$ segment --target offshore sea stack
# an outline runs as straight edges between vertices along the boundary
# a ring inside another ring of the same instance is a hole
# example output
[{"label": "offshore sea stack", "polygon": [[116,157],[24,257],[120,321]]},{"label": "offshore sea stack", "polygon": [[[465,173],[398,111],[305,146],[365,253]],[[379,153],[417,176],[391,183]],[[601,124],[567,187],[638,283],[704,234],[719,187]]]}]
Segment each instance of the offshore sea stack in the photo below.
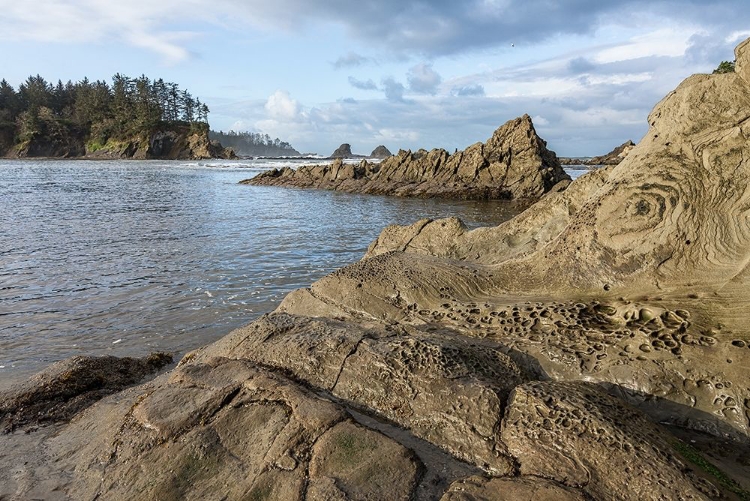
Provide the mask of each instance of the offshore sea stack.
[{"label": "offshore sea stack", "polygon": [[736,48],[736,73],[691,76],[656,106],[649,117],[649,132],[620,164],[583,175],[563,191],[553,191],[517,217],[497,227],[469,230],[455,218],[385,228],[363,259],[287,296],[274,312],[183,358],[176,368],[147,383],[104,398],[56,429],[6,435],[8,458],[29,451],[15,463],[0,456],[0,498],[15,498],[123,499],[137,495],[143,499],[428,500],[698,500],[750,498],[750,327],[750,221],[750,40]]},{"label": "offshore sea stack", "polygon": [[421,150],[414,152],[401,150],[397,155],[389,157],[377,164],[363,160],[358,164],[347,164],[338,159],[329,165],[304,166],[294,170],[290,168],[276,169],[262,173],[254,178],[241,182],[245,184],[330,189],[358,193],[419,197],[439,197],[465,199],[495,199],[536,200],[560,182],[569,182],[570,178],[563,170],[554,152],[546,149],[546,142],[538,136],[528,114],[502,125],[486,143],[477,143],[462,151],[450,155],[445,149]]}]

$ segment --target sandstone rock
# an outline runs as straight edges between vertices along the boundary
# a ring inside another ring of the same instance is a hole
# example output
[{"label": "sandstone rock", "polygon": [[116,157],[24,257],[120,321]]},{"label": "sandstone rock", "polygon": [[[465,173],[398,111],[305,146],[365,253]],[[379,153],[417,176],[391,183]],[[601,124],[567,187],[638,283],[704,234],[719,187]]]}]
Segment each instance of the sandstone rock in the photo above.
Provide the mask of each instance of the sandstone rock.
[{"label": "sandstone rock", "polygon": [[384,145],[380,145],[374,149],[370,155],[371,158],[377,158],[384,159],[389,157],[393,155],[392,154]]},{"label": "sandstone rock", "polygon": [[[137,492],[144,498],[397,499],[518,499],[719,499],[747,497],[747,453],[736,454],[739,464],[726,469],[727,455],[714,465],[654,422],[709,432],[745,451],[750,443],[750,389],[747,383],[750,233],[745,214],[750,190],[748,49],[746,42],[737,48],[737,74],[691,76],[653,110],[648,134],[620,164],[589,173],[563,189],[550,189],[532,208],[500,226],[469,231],[457,218],[385,229],[362,259],[285,298],[277,311],[184,358],[175,370],[146,384],[109,397],[84,410],[42,445],[70,498],[126,498]],[[540,193],[541,175],[519,180],[519,166],[541,155],[539,145],[513,149],[525,137],[535,138],[524,120],[455,156],[440,150],[399,153],[379,164],[346,165],[342,162],[265,175],[282,183],[376,192],[388,182],[395,194],[429,193],[431,181],[463,183],[514,176],[521,193]],[[445,481],[422,473],[428,468],[424,445],[464,462],[465,469]],[[18,482],[19,475],[0,460],[0,485]],[[31,488],[20,486],[13,495],[28,499]],[[442,492],[423,488],[429,477]]]},{"label": "sandstone rock", "polygon": [[140,382],[147,376],[154,373],[172,362],[172,356],[164,353],[155,353],[140,359],[111,357],[75,357],[54,364],[25,382],[0,395],[0,426],[6,433],[18,427],[52,421],[64,421],[69,419],[76,413],[105,396],[116,392]]},{"label": "sandstone rock", "polygon": [[454,333],[403,331],[375,325],[367,328],[330,320],[274,314],[262,318],[244,329],[237,330],[218,343],[190,356],[190,361],[200,361],[219,353],[232,358],[247,360],[289,372],[295,377],[359,407],[370,409],[410,430],[416,435],[487,471],[507,474],[513,470],[508,457],[496,435],[508,395],[515,386],[528,378],[497,344],[466,340]]},{"label": "sandstone rock", "polygon": [[478,143],[452,155],[440,148],[431,151],[421,150],[415,153],[401,150],[397,155],[388,157],[379,164],[371,164],[365,161],[349,173],[341,174],[341,164],[336,162],[330,166],[302,166],[295,171],[290,169],[268,171],[242,183],[249,184],[322,188],[364,193],[422,197],[441,197],[471,199],[537,199],[550,190],[559,182],[571,179],[562,169],[554,153],[548,150],[544,141],[538,137],[529,116],[525,115],[501,126],[485,144]]},{"label": "sandstone rock", "polygon": [[521,474],[552,479],[568,486],[580,488],[594,499],[603,500],[688,499],[705,499],[718,496],[720,492],[714,485],[692,472],[669,443],[669,435],[650,422],[640,413],[607,395],[594,385],[583,383],[534,382],[517,387],[514,391],[504,423],[502,436],[510,451],[519,461]]},{"label": "sandstone rock", "polygon": [[474,476],[453,483],[440,501],[582,501],[586,499],[583,494],[574,489],[566,487],[549,480],[537,477],[493,478]]},{"label": "sandstone rock", "polygon": [[105,400],[72,423],[66,433],[53,439],[49,447],[60,463],[76,473],[66,492],[73,499],[126,499],[136,494],[143,499],[285,499],[409,499],[418,482],[421,465],[408,450],[379,433],[354,424],[341,407],[302,388],[287,379],[246,362],[215,359],[208,363],[185,366],[146,385]]}]

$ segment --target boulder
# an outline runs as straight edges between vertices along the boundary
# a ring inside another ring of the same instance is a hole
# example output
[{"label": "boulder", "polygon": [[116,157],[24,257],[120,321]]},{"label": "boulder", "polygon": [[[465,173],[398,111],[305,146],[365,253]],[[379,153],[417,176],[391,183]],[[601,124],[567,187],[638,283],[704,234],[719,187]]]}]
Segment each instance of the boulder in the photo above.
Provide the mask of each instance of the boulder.
[{"label": "boulder", "polygon": [[66,421],[78,412],[105,396],[141,382],[148,376],[153,374],[172,362],[172,356],[164,353],[153,353],[145,358],[89,357],[79,356],[56,363],[19,385],[0,394],[0,429],[7,433],[15,428],[47,422]]},{"label": "boulder", "polygon": [[331,166],[304,166],[295,170],[285,170],[283,176],[276,169],[241,182],[247,184],[319,188],[361,193],[422,197],[439,197],[469,199],[511,199],[536,200],[559,183],[571,180],[560,165],[555,154],[546,148],[546,142],[539,138],[528,114],[502,125],[485,144],[478,143],[452,155],[442,149],[411,151],[401,151],[377,164],[362,161],[359,167],[359,175],[339,175],[340,167],[335,163]]}]

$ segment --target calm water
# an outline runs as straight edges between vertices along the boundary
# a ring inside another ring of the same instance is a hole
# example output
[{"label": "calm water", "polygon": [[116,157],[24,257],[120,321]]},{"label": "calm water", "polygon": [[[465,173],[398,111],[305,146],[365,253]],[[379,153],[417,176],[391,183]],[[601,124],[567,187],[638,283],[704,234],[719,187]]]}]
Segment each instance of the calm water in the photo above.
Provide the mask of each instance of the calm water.
[{"label": "calm water", "polygon": [[272,309],[291,290],[305,286],[337,268],[360,259],[370,243],[387,224],[409,224],[423,217],[460,216],[469,226],[494,225],[513,216],[513,209],[501,202],[456,202],[353,195],[333,192],[244,186],[236,183],[274,165],[269,161],[176,162],[0,161],[0,387],[58,360],[77,354],[140,356],[158,349],[180,354],[210,342]]}]

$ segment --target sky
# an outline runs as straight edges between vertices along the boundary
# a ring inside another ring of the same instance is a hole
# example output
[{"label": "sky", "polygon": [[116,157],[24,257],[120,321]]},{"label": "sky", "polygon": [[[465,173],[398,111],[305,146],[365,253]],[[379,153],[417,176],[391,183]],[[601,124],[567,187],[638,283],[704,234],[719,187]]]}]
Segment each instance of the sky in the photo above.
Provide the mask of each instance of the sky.
[{"label": "sky", "polygon": [[734,60],[733,48],[750,35],[750,2],[746,0],[573,0],[565,1],[543,0],[357,0],[0,0],[0,76],[17,88],[28,76],[39,74],[49,81],[108,80],[116,73],[174,81],[209,105],[212,129],[261,132],[291,143],[299,152],[329,154],[342,143],[350,143],[355,153],[367,154],[381,143],[391,150],[441,147],[452,151],[489,138],[504,122],[529,113],[539,134],[559,156],[591,156],[603,154],[629,139],[637,142],[647,131],[647,115],[656,103],[691,73],[709,73],[723,60]]}]

